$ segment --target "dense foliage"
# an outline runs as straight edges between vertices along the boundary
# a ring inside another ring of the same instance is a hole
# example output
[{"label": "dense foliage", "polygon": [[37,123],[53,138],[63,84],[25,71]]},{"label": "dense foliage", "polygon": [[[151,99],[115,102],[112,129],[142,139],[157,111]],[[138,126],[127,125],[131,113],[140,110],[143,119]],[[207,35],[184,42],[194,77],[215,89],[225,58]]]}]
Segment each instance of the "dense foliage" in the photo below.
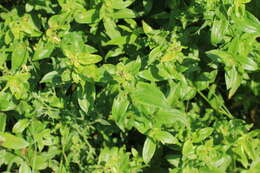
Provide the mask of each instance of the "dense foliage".
[{"label": "dense foliage", "polygon": [[134,173],[142,172],[153,173],[260,173],[260,43],[260,0],[16,0],[1,0],[0,5],[0,172],[41,173]]}]

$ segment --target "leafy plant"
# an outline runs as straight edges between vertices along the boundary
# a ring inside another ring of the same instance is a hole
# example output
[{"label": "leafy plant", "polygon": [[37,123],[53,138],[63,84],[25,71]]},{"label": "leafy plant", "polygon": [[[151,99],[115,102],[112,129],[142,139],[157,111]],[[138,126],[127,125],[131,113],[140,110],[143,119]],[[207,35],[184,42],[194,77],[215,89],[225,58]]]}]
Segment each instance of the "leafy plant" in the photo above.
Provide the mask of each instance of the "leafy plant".
[{"label": "leafy plant", "polygon": [[260,5],[257,0],[104,0],[26,0],[13,1],[5,0],[0,2],[0,172],[39,173],[51,172],[60,173],[78,172],[111,173],[161,172],[178,173],[219,173],[232,172],[251,173],[260,171],[259,105],[260,91],[259,67],[260,63],[260,32],[259,11]]}]

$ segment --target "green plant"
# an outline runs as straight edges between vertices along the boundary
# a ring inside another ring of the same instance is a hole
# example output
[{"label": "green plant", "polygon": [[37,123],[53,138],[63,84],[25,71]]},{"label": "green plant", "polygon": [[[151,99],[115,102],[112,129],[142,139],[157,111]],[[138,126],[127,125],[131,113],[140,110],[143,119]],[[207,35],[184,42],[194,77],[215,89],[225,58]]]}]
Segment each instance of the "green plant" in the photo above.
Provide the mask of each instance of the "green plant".
[{"label": "green plant", "polygon": [[60,173],[78,172],[109,173],[163,172],[176,173],[223,173],[228,172],[255,173],[260,171],[259,105],[260,91],[259,69],[260,61],[260,30],[259,13],[260,5],[257,0],[108,0],[18,0],[0,2],[0,172],[39,173],[51,172]]}]

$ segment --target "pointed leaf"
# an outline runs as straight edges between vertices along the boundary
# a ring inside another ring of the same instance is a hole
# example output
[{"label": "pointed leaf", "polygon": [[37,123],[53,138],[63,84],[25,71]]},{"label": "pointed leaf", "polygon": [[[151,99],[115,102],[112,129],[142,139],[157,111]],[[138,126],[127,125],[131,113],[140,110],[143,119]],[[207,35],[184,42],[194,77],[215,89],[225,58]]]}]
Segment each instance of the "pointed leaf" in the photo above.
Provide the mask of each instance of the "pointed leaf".
[{"label": "pointed leaf", "polygon": [[35,60],[41,60],[47,58],[49,58],[53,51],[55,47],[54,47],[53,43],[49,42],[45,43],[44,42],[40,42],[36,48],[36,50],[35,51],[32,59]]},{"label": "pointed leaf", "polygon": [[19,173],[31,173],[31,168],[25,163],[23,163],[20,167],[19,169]]},{"label": "pointed leaf", "polygon": [[135,13],[131,10],[126,8],[124,9],[122,9],[116,12],[114,12],[113,17],[113,18],[117,19],[121,19],[134,18],[136,17]]},{"label": "pointed leaf", "polygon": [[83,65],[94,64],[100,62],[102,59],[102,57],[98,55],[92,54],[81,53],[80,55],[79,53],[78,59],[79,63]]},{"label": "pointed leaf", "polygon": [[116,29],[116,25],[114,21],[112,19],[108,18],[104,18],[103,20],[104,24],[103,22],[106,32],[106,34],[111,38],[109,39],[113,39],[121,36],[120,32]]},{"label": "pointed leaf", "polygon": [[45,83],[50,82],[51,83],[52,82],[54,78],[58,76],[58,72],[56,71],[52,71],[44,75],[40,82],[41,83]]},{"label": "pointed leaf", "polygon": [[189,140],[188,140],[184,143],[182,152],[183,156],[187,157],[185,158],[193,159],[195,155],[196,158],[194,147],[191,141]]},{"label": "pointed leaf", "polygon": [[144,144],[143,148],[143,152],[142,153],[143,159],[146,164],[148,164],[152,158],[155,152],[156,148],[156,144],[153,140],[148,137],[147,137]]},{"label": "pointed leaf", "polygon": [[226,21],[222,20],[214,20],[211,32],[211,40],[212,44],[216,45],[216,44],[220,43],[223,39],[223,37],[225,33],[226,25],[227,27]]},{"label": "pointed leaf", "polygon": [[170,107],[164,95],[160,90],[160,89],[155,86],[152,85],[147,83],[139,82],[137,85],[136,89],[137,90],[133,91],[132,96],[134,102],[150,106],[152,106],[160,108],[167,109]]},{"label": "pointed leaf", "polygon": [[75,14],[75,18],[76,22],[83,24],[83,23],[88,24],[94,23],[96,19],[97,21],[98,17],[98,16],[95,15],[96,11],[95,9],[88,10],[82,9],[80,10],[78,10]]},{"label": "pointed leaf", "polygon": [[152,27],[149,26],[146,22],[142,21],[143,29],[145,34],[151,34],[153,31]]},{"label": "pointed leaf", "polygon": [[90,83],[86,83],[85,85],[81,86],[81,88],[77,91],[78,99],[78,103],[80,107],[86,114],[88,113],[90,108],[93,106],[95,97],[95,89],[94,84]]},{"label": "pointed leaf", "polygon": [[5,131],[6,123],[6,119],[7,117],[5,113],[0,112],[0,132],[4,132]]},{"label": "pointed leaf", "polygon": [[6,148],[13,149],[20,149],[25,148],[30,144],[22,138],[12,135],[9,133],[0,132],[0,145]]},{"label": "pointed leaf", "polygon": [[181,111],[182,110],[172,109],[162,109],[158,111],[155,116],[155,119],[158,124],[172,124],[177,122],[178,123],[183,124],[181,125],[186,125],[188,122],[187,116],[186,116],[185,112]]},{"label": "pointed leaf", "polygon": [[171,133],[164,131],[160,131],[155,133],[155,138],[164,144],[177,144],[178,142],[177,138],[174,137]]},{"label": "pointed leaf", "polygon": [[114,100],[112,108],[112,118],[114,119],[121,129],[123,129],[123,125],[125,125],[120,122],[121,121],[125,120],[124,119],[124,117],[126,113],[129,103],[127,96],[123,93],[120,93]]},{"label": "pointed leaf", "polygon": [[12,130],[14,134],[15,133],[22,133],[24,130],[29,124],[29,120],[27,119],[23,119],[21,120],[20,120],[14,125]]},{"label": "pointed leaf", "polygon": [[229,91],[229,96],[227,97],[231,98],[239,87],[241,83],[242,79],[242,78],[238,72],[235,67],[232,67],[230,70],[226,71],[225,76],[225,78],[227,89],[231,89]]},{"label": "pointed leaf", "polygon": [[122,9],[126,8],[132,4],[135,0],[125,0],[127,1],[119,0],[111,0],[111,3],[113,4],[111,4],[114,9]]},{"label": "pointed leaf", "polygon": [[234,58],[232,54],[228,52],[216,49],[217,50],[212,50],[205,53],[209,56],[207,57],[209,57],[214,61],[221,62],[225,64],[226,66],[231,67],[237,65],[237,63]]},{"label": "pointed leaf", "polygon": [[12,57],[12,62],[11,60],[12,66],[12,70],[15,71],[19,69],[25,62],[26,64],[27,58],[27,49],[26,44],[21,42],[17,42],[14,46],[13,48]]}]

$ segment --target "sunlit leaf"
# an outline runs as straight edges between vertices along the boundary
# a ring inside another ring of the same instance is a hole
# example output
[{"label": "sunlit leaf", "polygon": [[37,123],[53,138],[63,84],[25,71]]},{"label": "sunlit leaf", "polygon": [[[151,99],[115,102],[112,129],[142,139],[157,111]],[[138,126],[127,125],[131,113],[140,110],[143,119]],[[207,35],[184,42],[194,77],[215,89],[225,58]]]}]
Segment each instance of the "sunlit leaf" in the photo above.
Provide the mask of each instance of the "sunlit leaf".
[{"label": "sunlit leaf", "polygon": [[13,149],[20,149],[25,148],[30,144],[22,138],[15,136],[9,133],[0,132],[0,145],[6,148]]},{"label": "sunlit leaf", "polygon": [[142,153],[143,159],[146,164],[149,163],[153,156],[156,150],[156,144],[153,140],[148,137],[147,137],[144,144]]}]

